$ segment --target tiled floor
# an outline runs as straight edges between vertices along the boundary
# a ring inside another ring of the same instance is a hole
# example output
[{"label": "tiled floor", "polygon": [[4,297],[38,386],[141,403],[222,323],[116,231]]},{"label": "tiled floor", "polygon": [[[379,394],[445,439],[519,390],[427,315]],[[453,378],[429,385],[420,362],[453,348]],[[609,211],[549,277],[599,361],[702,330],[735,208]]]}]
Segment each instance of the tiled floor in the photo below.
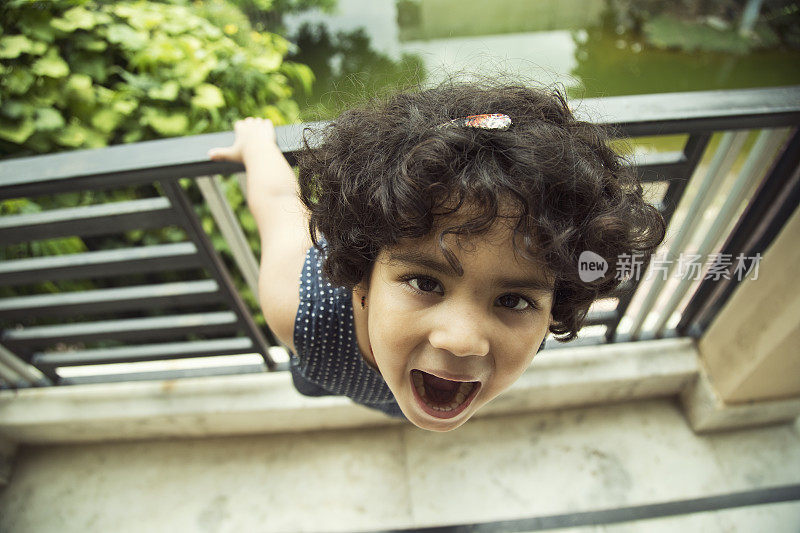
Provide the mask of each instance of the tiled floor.
[{"label": "tiled floor", "polygon": [[[662,502],[800,482],[800,433],[796,424],[696,437],[688,428],[677,405],[668,399],[609,406],[473,420],[453,433],[438,434],[407,427],[190,440],[28,447],[19,451],[12,482],[0,496],[0,532],[157,531],[239,532],[278,531],[363,531],[506,520]],[[800,501],[558,531],[626,533],[639,531],[722,532],[800,532]]]}]

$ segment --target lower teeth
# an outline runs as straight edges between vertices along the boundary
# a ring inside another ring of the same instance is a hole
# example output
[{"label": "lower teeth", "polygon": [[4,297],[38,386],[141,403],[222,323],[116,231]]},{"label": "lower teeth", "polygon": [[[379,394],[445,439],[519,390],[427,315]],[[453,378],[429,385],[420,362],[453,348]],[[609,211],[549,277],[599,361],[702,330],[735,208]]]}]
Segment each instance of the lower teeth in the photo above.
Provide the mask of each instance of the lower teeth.
[{"label": "lower teeth", "polygon": [[415,387],[419,395],[428,406],[434,410],[446,412],[451,411],[461,405],[472,390],[475,384],[471,382],[462,382],[454,398],[450,403],[445,405],[437,404],[432,404],[429,400],[426,394],[422,375],[418,373],[413,373],[412,377]]}]

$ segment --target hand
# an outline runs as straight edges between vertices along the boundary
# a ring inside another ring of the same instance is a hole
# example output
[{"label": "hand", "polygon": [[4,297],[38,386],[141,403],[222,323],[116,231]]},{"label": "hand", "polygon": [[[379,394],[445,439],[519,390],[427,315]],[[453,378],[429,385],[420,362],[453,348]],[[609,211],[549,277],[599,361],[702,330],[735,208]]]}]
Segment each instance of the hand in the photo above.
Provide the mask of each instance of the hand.
[{"label": "hand", "polygon": [[270,149],[277,149],[275,129],[271,121],[266,119],[250,117],[243,120],[236,121],[234,125],[235,137],[234,144],[229,147],[212,148],[208,153],[209,158],[214,161],[226,161],[247,163],[248,156],[264,153]]}]

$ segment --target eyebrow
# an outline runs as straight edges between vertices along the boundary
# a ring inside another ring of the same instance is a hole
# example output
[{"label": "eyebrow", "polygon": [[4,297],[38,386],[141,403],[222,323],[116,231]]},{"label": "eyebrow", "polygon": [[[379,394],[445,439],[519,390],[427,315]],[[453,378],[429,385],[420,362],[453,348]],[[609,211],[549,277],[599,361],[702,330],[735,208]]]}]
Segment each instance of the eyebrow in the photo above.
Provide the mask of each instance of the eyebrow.
[{"label": "eyebrow", "polygon": [[[391,263],[401,263],[410,266],[417,266],[426,268],[444,275],[453,277],[457,276],[457,272],[448,263],[440,261],[429,255],[420,251],[405,251],[401,252],[390,252],[388,261]],[[495,284],[499,289],[506,290],[528,290],[540,292],[550,292],[554,289],[552,285],[546,281],[535,278],[503,278],[496,281]]]}]

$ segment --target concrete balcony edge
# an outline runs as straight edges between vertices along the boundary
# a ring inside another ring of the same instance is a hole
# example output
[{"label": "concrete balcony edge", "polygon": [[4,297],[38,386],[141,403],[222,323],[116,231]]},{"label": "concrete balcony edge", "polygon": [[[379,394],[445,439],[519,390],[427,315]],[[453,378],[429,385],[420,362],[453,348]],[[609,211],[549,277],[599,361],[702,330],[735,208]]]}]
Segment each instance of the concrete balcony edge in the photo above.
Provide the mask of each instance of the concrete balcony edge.
[{"label": "concrete balcony edge", "polygon": [[733,404],[724,402],[716,392],[705,370],[701,367],[697,378],[681,392],[681,401],[686,416],[693,431],[698,434],[781,423],[795,420],[800,414],[800,398],[793,398],[742,402]]},{"label": "concrete balcony edge", "polygon": [[[186,437],[201,437],[378,426],[402,423],[340,397],[306,398],[295,391],[287,372],[164,380],[33,388],[0,392],[0,438],[16,443],[60,443]],[[693,382],[698,372],[697,352],[692,339],[666,339],[662,340],[547,350],[538,355],[535,362],[511,388],[480,411],[476,416],[488,416],[628,401],[643,398],[677,395]]]}]

